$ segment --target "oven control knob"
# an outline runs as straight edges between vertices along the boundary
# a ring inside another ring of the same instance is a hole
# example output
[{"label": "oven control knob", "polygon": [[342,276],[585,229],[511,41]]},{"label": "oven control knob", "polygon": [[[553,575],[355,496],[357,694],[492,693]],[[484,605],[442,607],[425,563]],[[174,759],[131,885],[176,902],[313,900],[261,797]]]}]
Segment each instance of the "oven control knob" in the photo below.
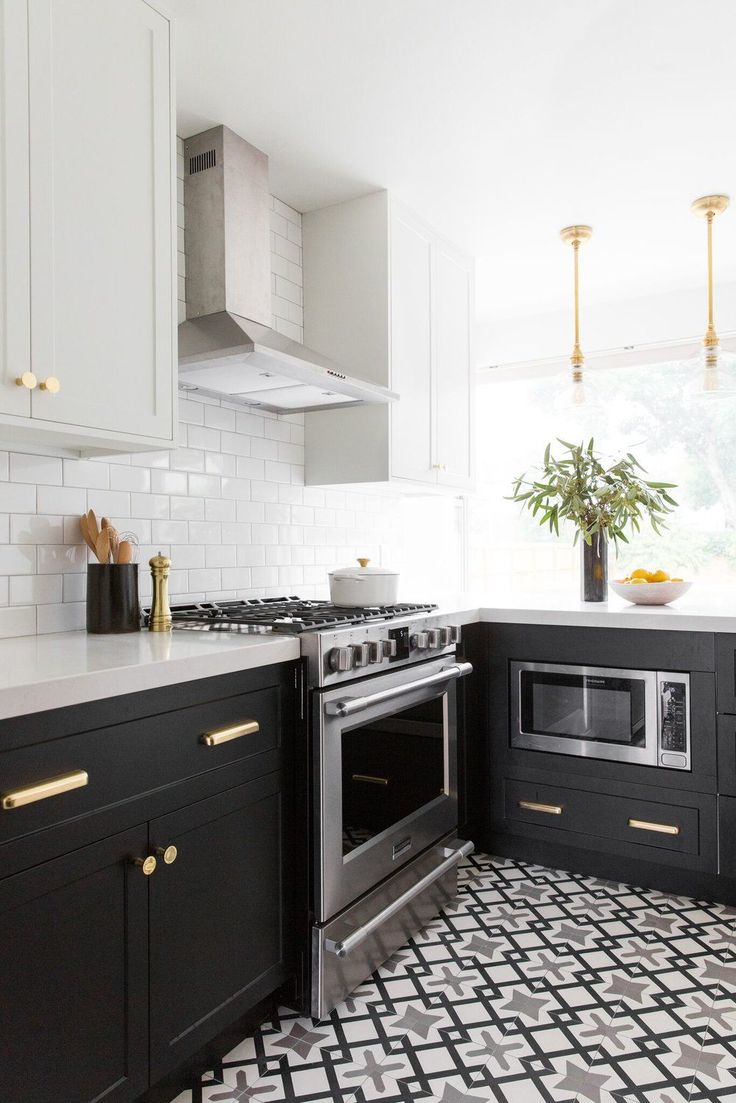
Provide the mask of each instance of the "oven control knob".
[{"label": "oven control knob", "polygon": [[440,640],[441,646],[445,647],[450,645],[453,642],[452,637],[452,629],[449,627],[444,627],[440,629]]},{"label": "oven control knob", "polygon": [[437,648],[441,646],[441,629],[430,629],[427,634],[429,648]]},{"label": "oven control knob", "polygon": [[369,660],[371,664],[376,664],[382,662],[384,656],[383,641],[373,641],[368,644],[369,650]]},{"label": "oven control knob", "polygon": [[382,641],[382,651],[384,657],[392,658],[397,655],[397,641],[392,639]]},{"label": "oven control knob", "polygon": [[349,647],[336,647],[331,650],[329,656],[329,664],[332,670],[338,672],[343,672],[351,670],[353,666],[353,649]]},{"label": "oven control knob", "polygon": [[450,626],[450,643],[457,644],[461,643],[461,639],[462,633],[461,626],[458,625],[454,626]]},{"label": "oven control knob", "polygon": [[362,644],[353,645],[353,665],[356,667],[362,667],[367,666],[370,660],[370,647],[369,643],[360,643]]},{"label": "oven control knob", "polygon": [[420,650],[425,650],[429,648],[429,632],[425,631],[421,631],[411,638],[410,644],[413,649]]}]

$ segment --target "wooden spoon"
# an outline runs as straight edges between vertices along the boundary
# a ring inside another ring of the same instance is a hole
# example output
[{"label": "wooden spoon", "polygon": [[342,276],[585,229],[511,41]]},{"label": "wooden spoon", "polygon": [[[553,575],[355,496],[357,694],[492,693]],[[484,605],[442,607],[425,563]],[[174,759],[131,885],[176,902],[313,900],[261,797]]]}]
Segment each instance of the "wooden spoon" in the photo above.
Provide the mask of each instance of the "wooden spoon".
[{"label": "wooden spoon", "polygon": [[94,510],[90,509],[87,515],[88,527],[90,537],[96,545],[97,538],[99,534],[99,528]]},{"label": "wooden spoon", "polygon": [[86,514],[81,516],[80,521],[80,530],[83,538],[86,544],[96,556],[96,547],[89,534],[88,522]]},{"label": "wooden spoon", "polygon": [[127,540],[120,540],[118,547],[117,558],[116,562],[119,564],[127,564],[133,562],[133,546],[131,542]]},{"label": "wooden spoon", "polygon": [[98,560],[102,564],[109,563],[110,549],[109,529],[103,529],[99,534],[96,541],[96,552]]},{"label": "wooden spoon", "polygon": [[113,563],[118,563],[118,552],[120,541],[119,533],[116,528],[108,523],[108,524],[105,530],[108,533],[110,545],[110,551]]}]

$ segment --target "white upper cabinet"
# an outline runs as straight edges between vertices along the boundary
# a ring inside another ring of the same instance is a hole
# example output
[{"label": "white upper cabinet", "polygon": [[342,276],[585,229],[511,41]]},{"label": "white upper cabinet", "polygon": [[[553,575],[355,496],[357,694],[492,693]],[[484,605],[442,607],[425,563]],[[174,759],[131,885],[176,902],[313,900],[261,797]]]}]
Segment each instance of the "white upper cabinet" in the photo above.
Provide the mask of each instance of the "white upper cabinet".
[{"label": "white upper cabinet", "polygon": [[[3,279],[3,320],[17,312],[16,333],[3,347],[1,414],[3,434],[100,452],[170,447],[174,441],[176,365],[175,314],[175,140],[172,111],[171,30],[169,20],[144,0],[0,0],[4,34],[3,115],[6,136],[0,166],[3,224],[7,258]],[[14,382],[29,369],[39,384],[31,391]],[[25,245],[14,238],[25,223]],[[30,313],[30,326],[23,327],[23,309]]]},{"label": "white upper cabinet", "polygon": [[394,404],[305,414],[306,480],[308,485],[390,482],[398,486],[469,490],[472,486],[472,377],[473,262],[447,243],[425,223],[382,191],[361,198],[303,215],[304,311],[304,343],[331,357],[352,374],[386,386],[401,396]]}]

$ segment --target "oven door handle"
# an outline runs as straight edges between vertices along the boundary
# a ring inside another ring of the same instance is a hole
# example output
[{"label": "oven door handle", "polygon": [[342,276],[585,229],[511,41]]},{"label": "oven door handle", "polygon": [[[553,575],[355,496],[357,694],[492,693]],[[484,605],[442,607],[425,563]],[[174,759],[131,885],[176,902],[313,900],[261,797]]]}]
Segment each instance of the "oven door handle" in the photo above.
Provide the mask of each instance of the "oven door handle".
[{"label": "oven door handle", "polygon": [[416,679],[409,683],[360,697],[348,697],[325,703],[325,714],[342,718],[351,716],[372,706],[397,699],[416,690],[438,685],[444,682],[469,675],[473,671],[472,663],[460,662],[426,677]]},{"label": "oven door handle", "polygon": [[467,841],[457,848],[443,847],[438,853],[443,857],[443,861],[390,904],[379,912],[366,923],[338,942],[326,938],[324,945],[325,949],[340,958],[345,957],[364,941],[380,926],[400,911],[465,857],[474,851],[473,841]]}]

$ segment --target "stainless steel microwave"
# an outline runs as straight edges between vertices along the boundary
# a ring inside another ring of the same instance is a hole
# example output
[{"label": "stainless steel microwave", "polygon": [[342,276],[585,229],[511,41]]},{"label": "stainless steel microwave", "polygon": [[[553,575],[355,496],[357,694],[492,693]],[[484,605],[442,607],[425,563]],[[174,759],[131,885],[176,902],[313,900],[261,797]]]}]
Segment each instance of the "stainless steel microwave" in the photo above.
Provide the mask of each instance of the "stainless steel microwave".
[{"label": "stainless steel microwave", "polygon": [[510,665],[511,695],[511,745],[518,748],[684,770],[691,769],[690,726],[690,683],[688,674],[513,661]]}]

